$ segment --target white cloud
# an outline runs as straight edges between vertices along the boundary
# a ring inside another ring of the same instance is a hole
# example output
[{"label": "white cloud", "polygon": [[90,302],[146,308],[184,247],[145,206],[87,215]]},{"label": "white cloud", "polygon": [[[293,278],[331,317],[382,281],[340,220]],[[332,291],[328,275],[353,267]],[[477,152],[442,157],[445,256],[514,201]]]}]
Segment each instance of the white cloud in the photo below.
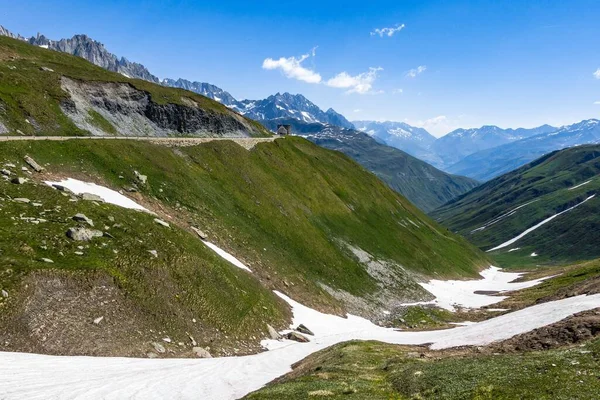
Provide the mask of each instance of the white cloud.
[{"label": "white cloud", "polygon": [[404,75],[409,78],[414,78],[426,71],[427,67],[424,65],[420,66],[417,66],[419,67],[410,70]]},{"label": "white cloud", "polygon": [[288,58],[282,57],[277,60],[270,58],[265,59],[261,68],[269,70],[280,69],[285,76],[292,79],[295,79],[309,83],[320,83],[322,79],[320,74],[310,69],[303,67],[302,64],[308,58],[315,55],[316,48],[313,48],[310,54],[305,54],[298,58],[292,56]]},{"label": "white cloud", "polygon": [[600,68],[598,68],[593,74],[593,75],[596,79],[600,79]]},{"label": "white cloud", "polygon": [[375,92],[371,90],[374,82],[377,77],[377,73],[384,69],[380,67],[375,68],[371,67],[369,71],[353,76],[352,76],[346,72],[342,72],[331,78],[326,83],[326,85],[331,87],[348,89],[346,93],[371,94],[382,92]]},{"label": "white cloud", "polygon": [[403,93],[403,89],[401,88],[396,88],[398,89],[393,89],[392,94],[401,94]]},{"label": "white cloud", "polygon": [[592,104],[596,105],[600,105],[600,101],[596,101]]},{"label": "white cloud", "polygon": [[353,111],[354,113],[358,113],[362,111],[361,109],[354,109]]},{"label": "white cloud", "polygon": [[370,32],[371,37],[372,36],[376,36],[377,35],[380,37],[385,37],[383,36],[391,37],[396,33],[400,31],[405,28],[405,24],[398,24],[393,27],[377,28],[373,30],[375,31]]}]

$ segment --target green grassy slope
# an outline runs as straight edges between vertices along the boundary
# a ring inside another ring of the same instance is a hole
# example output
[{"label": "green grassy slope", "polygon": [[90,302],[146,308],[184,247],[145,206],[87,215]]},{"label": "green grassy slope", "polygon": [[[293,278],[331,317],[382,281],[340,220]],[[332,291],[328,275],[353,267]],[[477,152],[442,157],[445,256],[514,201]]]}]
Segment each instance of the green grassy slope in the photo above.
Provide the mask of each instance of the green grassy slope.
[{"label": "green grassy slope", "polygon": [[517,354],[505,354],[497,355],[468,353],[444,356],[435,354],[430,358],[419,358],[414,349],[374,342],[348,342],[336,345],[311,356],[297,364],[295,371],[262,389],[244,398],[251,399],[271,399],[275,398],[296,399],[316,398],[339,399],[477,399],[485,400],[511,399],[595,399],[600,389],[598,374],[600,351],[600,339],[573,348]]},{"label": "green grassy slope", "polygon": [[[431,216],[452,230],[461,234],[482,249],[487,250],[507,241],[554,214],[566,210],[598,192],[600,188],[600,145],[589,145],[576,147],[549,154],[525,166],[486,183],[435,211]],[[545,224],[511,245],[493,252],[493,256],[503,265],[531,265],[543,263],[561,263],[569,261],[591,259],[600,256],[600,248],[596,245],[600,240],[600,232],[597,228],[600,221],[600,198],[594,198]],[[522,205],[514,214],[505,217],[483,229],[476,230],[504,214]],[[569,190],[574,187],[588,181],[585,185]],[[537,253],[538,257],[530,257],[533,252]],[[508,252],[516,247],[520,250]]]},{"label": "green grassy slope", "polygon": [[133,141],[119,141],[9,142],[0,144],[0,159],[13,161],[28,153],[40,162],[49,164],[48,170],[56,174],[94,179],[116,188],[126,186],[133,178],[133,169],[149,176],[149,185],[140,189],[143,196],[154,205],[187,224],[194,224],[209,232],[212,239],[244,260],[264,278],[281,285],[285,279],[292,293],[315,305],[331,303],[319,288],[317,282],[358,295],[371,292],[376,289],[375,281],[340,242],[352,244],[380,259],[390,260],[413,272],[428,276],[450,277],[471,276],[487,262],[486,257],[461,238],[434,223],[404,199],[342,154],[323,149],[303,139],[291,137],[260,145],[250,152],[232,142],[224,141],[173,150],[164,147]]},{"label": "green grassy slope", "polygon": [[[234,116],[246,122],[252,136],[270,136],[269,132],[257,122],[241,116],[216,101],[188,91],[163,86],[142,80],[130,79],[120,74],[108,71],[92,64],[82,58],[30,45],[22,41],[2,36],[0,40],[0,121],[13,135],[19,129],[24,135],[51,135],[68,136],[89,134],[75,126],[71,120],[63,114],[60,108],[61,101],[65,100],[67,95],[61,88],[60,81],[61,76],[84,81],[117,82],[130,84],[137,89],[149,93],[153,101],[159,104],[170,104],[186,105],[191,100],[204,110],[215,115]],[[96,122],[102,125],[106,125],[96,117]],[[106,127],[107,133],[111,135],[111,127]],[[42,67],[51,69],[53,71],[43,70]]]},{"label": "green grassy slope", "polygon": [[419,208],[427,213],[477,186],[478,182],[470,178],[446,173],[417,158],[403,151],[379,142],[368,135],[359,131],[331,126],[326,127],[318,123],[308,124],[292,119],[279,119],[263,122],[268,128],[275,130],[278,123],[288,123],[293,124],[293,133],[303,136],[323,147],[342,152],[376,175],[393,189],[400,193]]}]

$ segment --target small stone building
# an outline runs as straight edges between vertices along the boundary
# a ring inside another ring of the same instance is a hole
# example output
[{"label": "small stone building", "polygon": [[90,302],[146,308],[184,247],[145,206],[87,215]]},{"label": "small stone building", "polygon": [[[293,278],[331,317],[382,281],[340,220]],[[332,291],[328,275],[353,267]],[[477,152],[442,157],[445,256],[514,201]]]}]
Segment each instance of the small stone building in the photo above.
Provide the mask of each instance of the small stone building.
[{"label": "small stone building", "polygon": [[279,124],[277,127],[277,131],[275,132],[279,135],[290,135],[292,132],[291,125],[285,124]]}]

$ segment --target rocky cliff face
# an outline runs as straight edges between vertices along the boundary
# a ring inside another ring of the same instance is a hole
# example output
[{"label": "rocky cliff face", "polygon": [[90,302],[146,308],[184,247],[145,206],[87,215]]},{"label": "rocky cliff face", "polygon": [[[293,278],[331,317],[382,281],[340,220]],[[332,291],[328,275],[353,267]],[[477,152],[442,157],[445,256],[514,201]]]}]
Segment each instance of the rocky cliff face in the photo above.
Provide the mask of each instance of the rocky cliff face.
[{"label": "rocky cliff face", "polygon": [[191,99],[186,99],[184,104],[159,104],[153,101],[149,94],[125,83],[78,81],[63,77],[61,81],[62,89],[68,93],[70,98],[62,102],[61,107],[63,111],[78,127],[98,136],[113,134],[128,136],[167,136],[178,135],[243,137],[250,136],[254,129],[244,118],[234,113],[224,114],[201,108]]}]

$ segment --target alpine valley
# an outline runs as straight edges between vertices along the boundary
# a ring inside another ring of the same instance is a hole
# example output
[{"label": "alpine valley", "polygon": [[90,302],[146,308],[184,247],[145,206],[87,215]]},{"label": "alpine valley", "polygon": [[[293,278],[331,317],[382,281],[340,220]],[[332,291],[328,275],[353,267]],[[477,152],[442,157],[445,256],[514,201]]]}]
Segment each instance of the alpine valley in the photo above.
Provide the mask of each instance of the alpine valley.
[{"label": "alpine valley", "polygon": [[[159,78],[141,64],[116,55],[85,33],[54,41],[41,34],[27,38],[0,27],[0,399],[314,399],[595,399],[600,389],[600,121],[591,119],[560,127],[505,129],[494,126],[455,130],[437,139],[423,128],[401,122],[364,120],[351,121],[330,107],[320,107],[302,95],[282,91],[259,100],[239,99],[214,84],[178,78]],[[353,76],[346,72],[326,78],[307,68],[309,55],[267,60],[281,67],[282,74],[324,88],[371,95],[378,67]],[[375,28],[365,39],[392,42],[406,26]],[[427,69],[424,65],[403,73],[411,81]]]}]

